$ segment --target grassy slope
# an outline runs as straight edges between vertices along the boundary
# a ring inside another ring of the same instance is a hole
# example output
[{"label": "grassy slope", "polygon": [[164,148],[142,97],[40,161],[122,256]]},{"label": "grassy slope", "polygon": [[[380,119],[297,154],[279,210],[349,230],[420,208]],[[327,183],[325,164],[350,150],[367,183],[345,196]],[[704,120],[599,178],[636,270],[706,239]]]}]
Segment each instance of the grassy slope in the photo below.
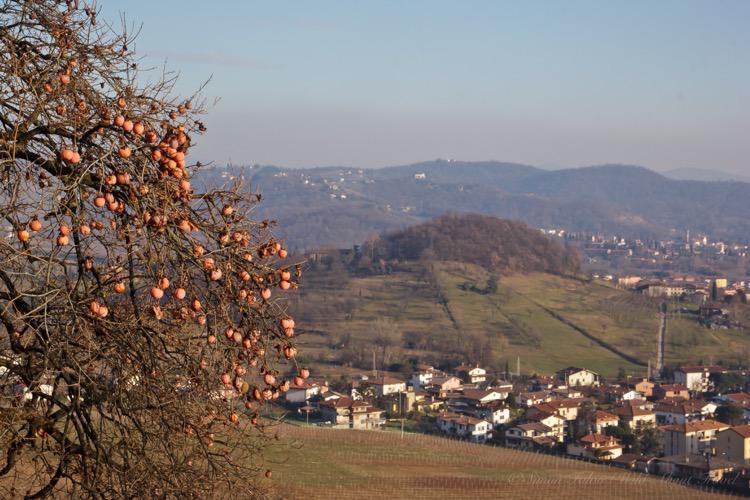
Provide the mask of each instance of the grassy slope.
[{"label": "grassy slope", "polygon": [[[335,281],[312,276],[302,289],[304,327],[324,332],[324,335],[307,335],[301,338],[308,344],[303,353],[335,361],[337,352],[330,349],[331,339],[347,333],[352,337],[351,346],[365,346],[371,357],[372,338],[376,329],[396,330],[391,343],[400,346],[402,334],[407,337],[414,332],[424,332],[442,341],[444,353],[468,336],[489,337],[496,368],[502,368],[507,359],[514,370],[517,355],[521,357],[523,373],[550,373],[569,364],[584,366],[613,377],[621,367],[634,374],[645,373],[645,368],[631,363],[587,338],[577,331],[546,312],[547,308],[623,352],[654,364],[656,352],[657,302],[603,284],[582,282],[571,279],[539,273],[501,277],[497,294],[485,295],[461,289],[460,285],[467,282],[483,287],[489,275],[481,268],[467,264],[442,262],[433,264],[431,273],[416,265],[408,272]],[[672,314],[669,322],[666,350],[666,363],[694,362],[700,360],[746,358],[750,342],[739,332],[706,330],[691,320]],[[416,350],[403,349],[392,355],[391,362],[410,356],[440,359],[440,352],[428,349]],[[347,302],[337,310],[332,305]],[[318,371],[334,368],[321,365]]]},{"label": "grassy slope", "polygon": [[711,494],[650,477],[604,466],[549,456],[465,443],[432,436],[406,434],[402,439],[398,433],[322,429],[285,426],[280,429],[280,439],[267,456],[268,465],[274,470],[273,482],[282,498],[425,498],[638,498],[713,498]]},{"label": "grassy slope", "polygon": [[[539,303],[556,310],[562,315],[620,349],[645,360],[650,358],[653,364],[655,353],[655,338],[658,325],[657,308],[658,300],[645,298],[601,283],[583,283],[559,277],[544,275],[536,277],[532,276],[527,286],[522,285],[527,281],[521,276],[510,277],[506,281],[507,285],[517,290],[522,286],[527,289],[527,293]],[[664,361],[668,364],[714,360],[740,361],[744,356],[746,360],[750,344],[746,334],[737,330],[709,330],[699,325],[693,317],[688,318],[677,313],[679,305],[670,303]]]},{"label": "grassy slope", "polygon": [[[479,334],[483,333],[499,337],[497,342],[492,344],[498,357],[514,360],[520,355],[523,372],[551,373],[569,364],[581,365],[606,374],[616,373],[620,366],[630,371],[637,370],[635,366],[591,341],[569,326],[551,316],[537,305],[539,297],[547,293],[544,287],[552,277],[548,275],[519,275],[513,280],[501,278],[497,295],[483,295],[459,289],[459,285],[468,280],[475,280],[479,283],[486,282],[486,272],[479,268],[462,264],[441,264],[437,272],[441,289],[448,300],[449,306],[462,328]],[[531,283],[542,292],[536,293],[528,287]]]}]

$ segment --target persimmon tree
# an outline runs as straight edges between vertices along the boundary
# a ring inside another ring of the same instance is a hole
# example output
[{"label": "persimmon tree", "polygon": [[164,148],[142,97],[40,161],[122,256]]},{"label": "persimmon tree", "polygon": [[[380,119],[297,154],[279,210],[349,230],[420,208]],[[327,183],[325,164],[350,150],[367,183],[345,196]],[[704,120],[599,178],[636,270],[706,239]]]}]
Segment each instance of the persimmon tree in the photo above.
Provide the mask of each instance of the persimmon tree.
[{"label": "persimmon tree", "polygon": [[25,495],[31,498],[63,493],[84,497],[201,497],[238,487],[242,496],[251,496],[264,470],[259,452],[268,438],[258,408],[309,374],[295,363],[294,324],[275,293],[298,286],[299,267],[285,264],[286,251],[273,237],[266,222],[253,220],[250,213],[257,199],[244,196],[237,185],[197,192],[190,183],[199,166],[187,158],[194,138],[205,131],[197,96],[174,98],[172,76],[141,71],[126,29],[117,30],[98,20],[96,10],[77,1],[5,0],[0,8],[0,212],[5,233],[0,240],[0,496]]}]

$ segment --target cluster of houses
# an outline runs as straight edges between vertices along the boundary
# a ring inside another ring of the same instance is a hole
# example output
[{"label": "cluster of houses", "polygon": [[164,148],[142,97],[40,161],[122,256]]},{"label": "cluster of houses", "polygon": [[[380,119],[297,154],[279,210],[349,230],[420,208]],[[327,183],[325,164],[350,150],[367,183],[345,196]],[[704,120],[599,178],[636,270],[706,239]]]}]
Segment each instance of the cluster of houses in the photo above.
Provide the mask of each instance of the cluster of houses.
[{"label": "cluster of houses", "polygon": [[451,374],[426,366],[413,374],[409,381],[390,376],[371,377],[363,374],[353,377],[350,390],[345,393],[331,390],[325,381],[306,380],[303,385],[291,388],[286,394],[286,402],[307,418],[312,415],[315,421],[327,426],[358,429],[378,429],[386,423],[385,414],[401,418],[413,414],[436,415],[435,427],[444,433],[478,442],[484,442],[491,438],[495,429],[510,420],[510,409],[506,402],[513,389],[513,384],[495,380],[490,383],[485,369],[477,366],[460,366]]},{"label": "cluster of houses", "polygon": [[623,260],[634,267],[661,269],[673,267],[677,269],[676,263],[697,257],[709,265],[727,259],[741,259],[750,254],[750,247],[746,243],[734,242],[710,241],[707,235],[692,236],[687,232],[684,239],[680,238],[666,240],[658,239],[647,240],[624,238],[620,236],[569,232],[558,230],[545,230],[546,233],[564,238],[573,244],[577,243],[584,257],[591,262]]},{"label": "cluster of houses", "polygon": [[738,281],[730,282],[727,278],[701,279],[694,276],[675,276],[669,280],[656,280],[646,279],[639,276],[622,276],[616,279],[619,286],[647,296],[683,301],[688,301],[698,306],[697,310],[685,307],[681,308],[681,312],[689,314],[697,314],[697,321],[704,326],[713,329],[741,328],[742,324],[732,320],[728,303],[747,303],[750,298],[750,284],[746,281]]},{"label": "cluster of houses", "polygon": [[[633,275],[625,275],[617,278],[618,286],[636,291],[650,297],[679,298],[696,298],[701,302],[706,302],[710,300],[728,302],[739,296],[747,300],[750,296],[750,289],[747,281],[730,281],[726,278],[701,279],[695,276],[688,275],[674,276],[670,279],[650,279]],[[614,280],[613,276],[609,277]]]},{"label": "cluster of houses", "polygon": [[[407,380],[390,376],[370,377],[363,375],[353,378],[350,391],[338,392],[330,389],[326,383],[309,380],[286,393],[286,400],[304,417],[332,427],[360,429],[381,429],[388,415],[395,420],[407,417],[429,423],[431,431],[479,443],[490,441],[513,448],[552,451],[596,461],[607,461],[625,468],[646,472],[718,480],[728,474],[744,474],[750,467],[750,393],[746,393],[744,385],[735,392],[720,395],[714,392],[714,374],[736,373],[745,379],[749,372],[728,370],[717,366],[686,366],[676,369],[668,383],[630,377],[608,384],[596,373],[585,368],[571,367],[558,371],[554,376],[536,376],[511,383],[492,376],[479,366],[460,366],[451,374],[429,367],[422,367]],[[726,405],[741,409],[738,426],[717,420],[718,410]],[[652,439],[647,447],[638,440],[647,435]]]},{"label": "cluster of houses", "polygon": [[[747,380],[748,373],[740,370],[733,371],[717,366],[683,366],[674,371],[670,383],[657,383],[644,378],[628,378],[613,384],[603,384],[595,373],[581,368],[570,368],[560,371],[555,378],[538,377],[530,381],[530,393],[519,393],[518,402],[526,408],[525,414],[504,431],[506,446],[528,449],[564,449],[568,455],[599,461],[607,461],[625,468],[651,473],[716,481],[734,474],[746,483],[750,470],[750,394],[743,392],[715,394],[712,375],[734,373]],[[741,409],[738,426],[717,420],[717,410],[724,405]],[[651,437],[650,449],[642,453],[636,451],[632,440],[648,432]],[[621,438],[625,434],[632,438],[628,445]]]}]

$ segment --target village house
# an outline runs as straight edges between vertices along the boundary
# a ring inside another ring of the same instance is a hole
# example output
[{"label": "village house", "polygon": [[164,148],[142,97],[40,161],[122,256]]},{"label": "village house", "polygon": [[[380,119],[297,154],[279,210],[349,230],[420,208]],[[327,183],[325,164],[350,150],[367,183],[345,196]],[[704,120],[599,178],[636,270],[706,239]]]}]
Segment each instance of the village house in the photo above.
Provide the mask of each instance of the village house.
[{"label": "village house", "polygon": [[674,283],[645,283],[641,282],[636,286],[636,290],[650,297],[665,297],[670,298],[679,297],[686,294],[694,293],[695,289],[694,285]]},{"label": "village house", "polygon": [[465,438],[475,442],[484,442],[491,437],[493,427],[491,423],[484,420],[469,416],[446,412],[443,412],[437,418],[436,423],[441,432],[458,437]]},{"label": "village house", "polygon": [[378,399],[378,404],[389,413],[399,415],[403,415],[413,410],[415,407],[417,396],[412,387],[407,387],[407,390],[402,392],[391,393]]},{"label": "village house", "polygon": [[691,421],[702,420],[713,416],[718,406],[714,402],[702,400],[688,400],[679,399],[671,400],[657,401],[654,405],[654,410],[658,424],[680,424]]},{"label": "village house", "polygon": [[384,411],[374,407],[365,401],[354,401],[351,406],[351,411],[350,428],[367,430],[374,429],[380,429],[385,423],[383,416]]},{"label": "village house", "polygon": [[633,390],[640,393],[645,397],[650,397],[655,384],[646,378],[644,377],[634,377],[628,376],[618,382],[618,386]]},{"label": "village house", "polygon": [[654,383],[645,378],[640,378],[642,379],[636,380],[631,379],[626,382],[626,386],[640,393],[645,397],[648,398],[652,396],[655,385]]},{"label": "village house", "polygon": [[553,398],[568,399],[575,399],[582,398],[584,394],[578,389],[573,387],[569,387],[558,387],[554,388],[549,391]]},{"label": "village house", "polygon": [[566,399],[555,399],[548,402],[542,403],[535,405],[527,411],[527,416],[532,416],[538,413],[542,413],[555,414],[567,421],[572,421],[577,418],[580,401],[578,400]]},{"label": "village house", "polygon": [[445,402],[441,399],[437,398],[432,395],[422,391],[415,391],[415,395],[414,410],[420,412],[424,413],[441,409],[445,407]]},{"label": "village house", "polygon": [[721,400],[731,405],[736,406],[743,409],[743,419],[745,422],[750,421],[750,394],[742,392],[740,393],[732,393],[726,394],[722,396]]},{"label": "village house", "polygon": [[569,398],[565,399],[554,399],[546,403],[550,407],[554,409],[561,417],[568,421],[573,421],[577,419],[580,405],[583,400],[580,398]]},{"label": "village house", "polygon": [[334,427],[349,428],[351,409],[351,404],[355,401],[348,397],[344,397],[322,402],[319,405],[319,409],[323,422],[329,422]]},{"label": "village house", "polygon": [[536,404],[551,401],[553,398],[551,394],[547,391],[539,391],[535,392],[522,392],[517,395],[516,401],[519,406],[526,407],[528,408]]},{"label": "village house", "polygon": [[490,422],[495,426],[504,425],[510,421],[510,410],[504,402],[494,401],[482,406],[478,406],[475,411],[475,415],[477,418],[481,418]]},{"label": "village house", "polygon": [[330,422],[333,427],[359,429],[376,429],[381,427],[386,423],[382,417],[383,410],[375,408],[368,402],[347,397],[340,398],[322,402],[319,405],[319,410],[323,421]]},{"label": "village house", "polygon": [[726,370],[716,366],[684,366],[677,369],[673,372],[673,378],[675,383],[687,387],[689,391],[698,392],[706,392],[712,389],[712,382],[709,376],[713,373],[720,373]]},{"label": "village house", "polygon": [[506,424],[510,419],[510,410],[503,401],[492,401],[486,404],[477,404],[475,405],[465,404],[465,401],[457,400],[449,400],[445,403],[449,411],[452,412],[470,416],[488,421],[494,426]]},{"label": "village house", "polygon": [[313,396],[308,400],[308,404],[313,406],[317,408],[319,404],[325,401],[329,401],[334,399],[338,399],[344,397],[348,397],[345,395],[329,389],[328,391],[319,393],[319,394]]},{"label": "village house", "polygon": [[598,386],[600,382],[600,378],[598,374],[590,370],[583,368],[573,367],[569,367],[557,372],[556,373],[557,378],[565,383],[566,386],[570,387],[593,386]]},{"label": "village house", "polygon": [[409,384],[416,389],[419,389],[430,383],[434,377],[447,376],[444,372],[438,370],[431,366],[428,366],[423,369],[412,374],[412,375],[409,381]]},{"label": "village house", "polygon": [[604,429],[609,426],[617,426],[619,422],[619,417],[611,413],[601,410],[596,410],[593,417],[592,422],[594,428],[594,432],[599,434],[604,433]]},{"label": "village house", "polygon": [[750,465],[750,425],[740,425],[721,431],[717,436],[715,445],[717,456],[721,456],[734,463],[745,466]]},{"label": "village house", "polygon": [[444,397],[446,393],[459,389],[462,385],[462,381],[457,377],[448,375],[442,376],[433,376],[430,381],[424,384],[423,386],[426,391],[438,394],[440,397]]},{"label": "village house", "polygon": [[702,454],[706,453],[713,455],[718,432],[731,428],[726,424],[712,420],[699,421],[676,424],[669,425],[661,428],[663,434],[664,452],[665,456],[695,454]]},{"label": "village house", "polygon": [[547,403],[539,403],[526,410],[525,415],[526,418],[530,418],[534,417],[538,415],[557,415],[556,408],[552,407]]},{"label": "village house", "polygon": [[506,399],[509,394],[513,393],[514,389],[513,384],[509,382],[501,380],[497,380],[492,384],[488,383],[482,388],[485,390],[498,392],[502,395],[502,399]]},{"label": "village house", "polygon": [[616,403],[627,401],[646,399],[640,392],[626,387],[618,386],[608,386],[604,391],[604,396],[606,401]]},{"label": "village house", "polygon": [[476,384],[484,382],[487,380],[487,373],[485,369],[480,367],[477,365],[475,366],[461,365],[456,368],[456,371],[461,378],[466,382],[472,384]]},{"label": "village house", "polygon": [[566,434],[566,420],[558,414],[539,411],[535,412],[531,412],[531,416],[527,413],[526,417],[527,421],[540,423],[552,429],[553,435],[557,437],[559,441],[563,440]]},{"label": "village house", "polygon": [[394,377],[386,376],[370,379],[366,383],[371,385],[375,390],[376,396],[381,397],[391,394],[406,391],[406,383],[402,380]]},{"label": "village house", "polygon": [[310,379],[303,380],[302,386],[292,385],[285,394],[286,401],[293,404],[304,404],[316,395],[325,394],[329,390],[327,382],[318,382]]},{"label": "village house", "polygon": [[611,412],[617,415],[621,424],[631,429],[636,430],[648,425],[656,425],[656,417],[653,411],[637,405],[628,404],[616,408]]},{"label": "village house", "polygon": [[532,449],[539,447],[552,447],[558,442],[558,438],[553,429],[545,425],[538,422],[529,422],[512,427],[506,430],[505,435],[506,446],[513,448]]},{"label": "village house", "polygon": [[596,434],[589,434],[584,436],[574,443],[568,443],[566,453],[573,456],[582,457],[599,460],[612,460],[617,458],[622,455],[623,447],[617,438],[598,433]]},{"label": "village house", "polygon": [[676,398],[689,399],[690,395],[687,387],[681,384],[675,383],[677,384],[660,384],[655,386],[652,391],[653,399],[658,400],[668,398]]},{"label": "village house", "polygon": [[502,392],[492,389],[488,390],[472,389],[463,389],[461,397],[462,398],[474,404],[486,404],[493,401],[504,401],[508,396],[508,392]]},{"label": "village house", "polygon": [[552,389],[556,387],[560,383],[555,377],[547,376],[538,376],[531,379],[531,391],[539,391]]},{"label": "village house", "polygon": [[672,477],[693,478],[702,481],[720,481],[726,473],[730,472],[735,468],[734,464],[723,458],[716,456],[717,457],[698,455],[674,455],[665,457],[658,458],[654,461],[655,469],[655,473]]}]

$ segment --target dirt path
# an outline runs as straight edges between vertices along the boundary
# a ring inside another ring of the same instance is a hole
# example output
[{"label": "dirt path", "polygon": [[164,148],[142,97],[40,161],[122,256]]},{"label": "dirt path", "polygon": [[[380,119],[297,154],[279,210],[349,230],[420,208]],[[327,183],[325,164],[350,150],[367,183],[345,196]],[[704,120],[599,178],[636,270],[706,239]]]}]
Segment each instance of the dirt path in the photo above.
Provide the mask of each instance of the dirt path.
[{"label": "dirt path", "polygon": [[667,326],[667,302],[662,302],[660,306],[660,323],[657,338],[657,360],[656,369],[658,374],[661,374],[661,372],[664,367],[664,353],[665,341]]}]

